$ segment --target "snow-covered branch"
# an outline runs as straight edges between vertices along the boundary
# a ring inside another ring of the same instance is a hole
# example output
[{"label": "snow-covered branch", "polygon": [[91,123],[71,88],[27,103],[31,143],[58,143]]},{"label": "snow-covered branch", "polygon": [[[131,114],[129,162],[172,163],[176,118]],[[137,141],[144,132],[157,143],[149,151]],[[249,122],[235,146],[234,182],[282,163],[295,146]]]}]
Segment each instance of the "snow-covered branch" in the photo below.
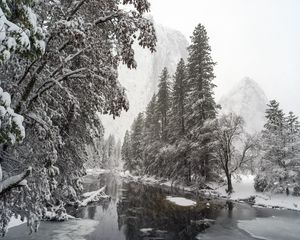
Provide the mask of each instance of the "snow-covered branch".
[{"label": "snow-covered branch", "polygon": [[83,4],[89,0],[81,0],[75,7],[75,8],[70,11],[70,15],[68,16],[67,21],[70,21],[72,18],[78,11]]},{"label": "snow-covered branch", "polygon": [[29,104],[29,105],[33,102],[41,95],[45,92],[53,87],[60,82],[65,80],[69,77],[73,76],[74,75],[78,76],[78,73],[80,73],[86,70],[86,68],[81,68],[73,71],[71,71],[65,74],[58,78],[58,79],[45,82],[38,90],[34,96],[30,99]]},{"label": "snow-covered branch", "polygon": [[[27,170],[18,175],[13,176],[6,179],[0,182],[0,195],[12,188],[17,187],[19,183],[23,181],[26,177],[30,175],[32,171],[32,169],[30,166]],[[1,169],[1,165],[0,167]]]},{"label": "snow-covered branch", "polygon": [[118,12],[113,12],[110,14],[106,16],[101,17],[94,21],[94,25],[100,24],[108,21],[118,17],[121,16],[121,11],[116,11]]}]

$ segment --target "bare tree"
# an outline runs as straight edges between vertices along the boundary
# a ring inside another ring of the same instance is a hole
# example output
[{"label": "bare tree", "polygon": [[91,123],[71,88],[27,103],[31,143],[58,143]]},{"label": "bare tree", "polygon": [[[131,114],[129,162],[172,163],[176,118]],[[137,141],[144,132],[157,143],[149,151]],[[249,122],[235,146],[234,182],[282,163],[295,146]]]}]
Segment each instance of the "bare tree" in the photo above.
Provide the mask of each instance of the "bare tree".
[{"label": "bare tree", "polygon": [[233,192],[232,179],[232,175],[236,173],[241,167],[245,166],[252,161],[255,155],[253,151],[256,145],[256,141],[257,141],[255,136],[251,136],[245,132],[243,128],[244,124],[243,118],[232,113],[227,115],[223,115],[211,123],[212,129],[212,149],[214,158],[226,176],[227,182],[227,191],[229,194]]}]

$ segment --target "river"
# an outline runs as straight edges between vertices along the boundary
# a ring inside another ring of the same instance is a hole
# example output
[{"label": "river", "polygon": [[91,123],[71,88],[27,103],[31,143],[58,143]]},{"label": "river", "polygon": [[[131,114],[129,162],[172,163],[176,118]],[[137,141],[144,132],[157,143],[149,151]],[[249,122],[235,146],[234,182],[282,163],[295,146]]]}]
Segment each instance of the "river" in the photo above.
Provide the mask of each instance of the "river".
[{"label": "river", "polygon": [[[70,220],[62,223],[52,222],[42,222],[38,232],[30,235],[26,224],[11,228],[4,239],[17,240],[37,239],[48,240],[52,239],[67,240],[172,240],[202,239],[206,240],[210,239],[217,240],[243,240],[258,239],[281,240],[300,240],[300,213],[294,211],[257,208],[244,204],[204,199],[181,191],[124,181],[116,175],[110,174],[88,175],[85,180],[85,191],[92,191],[106,185],[106,192],[112,199],[77,209],[70,209],[70,213],[81,220]],[[197,205],[187,207],[179,206],[167,200],[167,196],[177,196],[186,198],[196,201]],[[203,219],[214,220],[203,224]]]}]

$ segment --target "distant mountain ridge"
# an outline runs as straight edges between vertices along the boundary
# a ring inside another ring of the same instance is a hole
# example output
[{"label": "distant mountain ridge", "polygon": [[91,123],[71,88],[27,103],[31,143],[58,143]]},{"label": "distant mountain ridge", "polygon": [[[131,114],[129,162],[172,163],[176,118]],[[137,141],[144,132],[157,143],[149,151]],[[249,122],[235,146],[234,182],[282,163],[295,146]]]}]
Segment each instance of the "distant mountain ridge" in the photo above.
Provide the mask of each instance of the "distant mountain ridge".
[{"label": "distant mountain ridge", "polygon": [[233,112],[243,117],[245,121],[246,130],[250,133],[258,132],[262,130],[265,120],[265,111],[268,103],[268,99],[265,93],[258,83],[249,77],[245,77],[234,86],[228,93],[221,97],[219,103],[222,107],[221,113],[226,113]]}]

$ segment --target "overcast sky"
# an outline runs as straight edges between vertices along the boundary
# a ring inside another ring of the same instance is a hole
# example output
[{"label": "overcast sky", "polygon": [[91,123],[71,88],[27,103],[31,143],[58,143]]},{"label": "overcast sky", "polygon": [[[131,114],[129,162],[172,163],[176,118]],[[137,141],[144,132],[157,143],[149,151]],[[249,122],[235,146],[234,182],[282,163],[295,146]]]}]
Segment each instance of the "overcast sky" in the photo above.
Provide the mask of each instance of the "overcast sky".
[{"label": "overcast sky", "polygon": [[157,22],[180,31],[188,38],[192,33],[195,26],[199,23],[205,24],[210,40],[210,44],[212,48],[212,55],[217,64],[215,69],[217,89],[216,90],[216,97],[219,98],[224,93],[228,91],[237,81],[246,76],[252,78],[259,83],[266,93],[269,99],[277,99],[281,104],[285,111],[293,110],[300,116],[300,0],[184,0],[149,0],[151,3],[151,13]]}]

